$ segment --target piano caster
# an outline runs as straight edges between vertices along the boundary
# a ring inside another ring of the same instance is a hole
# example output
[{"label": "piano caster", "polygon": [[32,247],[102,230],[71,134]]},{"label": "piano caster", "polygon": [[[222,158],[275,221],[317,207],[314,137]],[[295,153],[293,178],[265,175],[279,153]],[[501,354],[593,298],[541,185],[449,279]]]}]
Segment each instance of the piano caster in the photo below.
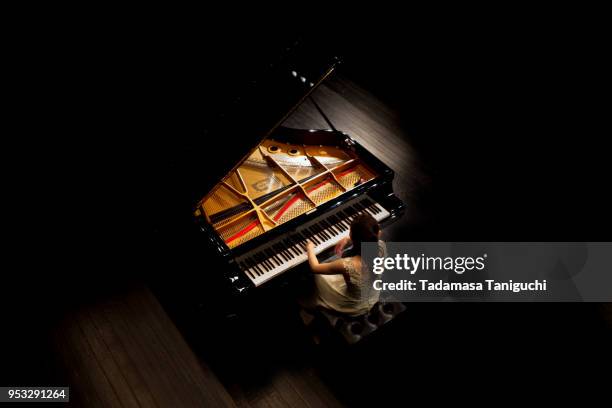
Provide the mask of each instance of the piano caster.
[{"label": "piano caster", "polygon": [[232,276],[234,277],[230,277],[229,279],[231,283],[232,283],[238,280],[240,278],[237,276]]}]

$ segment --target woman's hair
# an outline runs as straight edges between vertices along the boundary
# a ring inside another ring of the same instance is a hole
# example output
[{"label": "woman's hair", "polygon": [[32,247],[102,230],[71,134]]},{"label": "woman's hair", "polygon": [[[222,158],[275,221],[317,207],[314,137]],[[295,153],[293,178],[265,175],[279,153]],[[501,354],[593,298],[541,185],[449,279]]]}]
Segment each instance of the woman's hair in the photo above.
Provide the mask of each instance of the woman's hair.
[{"label": "woman's hair", "polygon": [[361,244],[367,242],[378,242],[380,229],[378,222],[368,213],[363,213],[356,216],[353,220],[350,227],[350,235],[353,247],[352,251],[353,255],[361,255]]}]

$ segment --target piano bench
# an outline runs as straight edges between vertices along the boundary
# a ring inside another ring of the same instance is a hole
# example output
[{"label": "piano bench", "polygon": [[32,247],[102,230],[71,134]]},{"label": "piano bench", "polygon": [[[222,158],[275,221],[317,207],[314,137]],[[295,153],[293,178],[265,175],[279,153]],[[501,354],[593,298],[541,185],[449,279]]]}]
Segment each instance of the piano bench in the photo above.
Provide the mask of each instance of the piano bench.
[{"label": "piano bench", "polygon": [[325,308],[318,308],[315,314],[315,319],[322,321],[327,329],[339,334],[344,341],[350,345],[358,342],[380,328],[401,313],[406,310],[406,306],[398,302],[377,302],[367,314],[354,317],[339,313],[335,311]]}]

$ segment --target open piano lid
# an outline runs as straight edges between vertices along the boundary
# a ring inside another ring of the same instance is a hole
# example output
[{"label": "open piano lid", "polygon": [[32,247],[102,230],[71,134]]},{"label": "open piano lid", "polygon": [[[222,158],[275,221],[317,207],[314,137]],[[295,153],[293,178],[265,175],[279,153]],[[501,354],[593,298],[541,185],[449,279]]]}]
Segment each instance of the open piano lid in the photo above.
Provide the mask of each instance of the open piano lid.
[{"label": "open piano lid", "polygon": [[229,111],[221,116],[219,121],[208,127],[204,134],[187,153],[191,157],[189,161],[198,167],[189,170],[194,178],[191,202],[194,208],[222,180],[242,163],[258,146],[262,141],[284,122],[287,117],[310,95],[324,79],[332,73],[339,61],[332,51],[330,45],[297,42],[293,47],[286,49],[286,53],[277,61],[268,65],[261,73],[257,73],[257,81],[251,81],[241,96],[237,98]]}]

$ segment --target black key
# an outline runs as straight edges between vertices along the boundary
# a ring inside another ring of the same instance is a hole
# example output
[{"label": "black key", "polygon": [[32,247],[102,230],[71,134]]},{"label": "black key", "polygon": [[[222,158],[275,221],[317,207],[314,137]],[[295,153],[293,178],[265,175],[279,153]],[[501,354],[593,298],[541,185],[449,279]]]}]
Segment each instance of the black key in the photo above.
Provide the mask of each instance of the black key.
[{"label": "black key", "polygon": [[276,262],[275,255],[271,249],[269,248],[268,248],[264,251],[266,254],[269,262]]},{"label": "black key", "polygon": [[268,262],[268,264],[269,264],[271,268],[276,268],[277,265],[275,263],[272,258],[268,257],[270,258],[267,258],[266,262]]},{"label": "black key", "polygon": [[332,237],[330,237],[325,230],[325,228],[323,224],[321,222],[319,225],[319,234],[326,240],[327,240]]},{"label": "black key", "polygon": [[268,268],[265,261],[266,261],[264,256],[260,253],[257,256],[257,257],[259,261],[259,266],[263,269],[267,271],[268,269]]},{"label": "black key", "polygon": [[302,248],[306,251],[306,244],[307,240],[301,232],[297,234],[299,235],[300,240],[300,244]]},{"label": "black key", "polygon": [[320,243],[316,235],[316,233],[312,227],[310,227],[310,230],[311,234],[310,239],[315,245],[319,245]]},{"label": "black key", "polygon": [[341,221],[339,218],[334,220],[333,224],[336,229],[341,232],[344,230],[343,226],[341,225]]},{"label": "black key", "polygon": [[301,251],[298,243],[297,240],[293,239],[293,244],[291,248],[297,255],[298,256],[302,255],[301,254]]},{"label": "black key", "polygon": [[326,240],[327,240],[331,239],[331,235],[325,230],[327,229],[324,229],[320,232],[325,235]]},{"label": "black key", "polygon": [[260,269],[258,265],[256,265],[253,267],[257,275],[259,276],[263,275],[263,271]]},{"label": "black key", "polygon": [[343,228],[340,224],[339,220],[333,224],[333,226],[337,232],[338,234],[342,233],[344,229]]},{"label": "black key", "polygon": [[287,251],[292,256],[290,257],[295,258],[296,255],[297,257],[297,253],[294,251],[293,246],[288,246]]},{"label": "black key", "polygon": [[285,250],[284,249],[281,253],[281,254],[284,258],[286,261],[290,261],[292,258],[289,253]]},{"label": "black key", "polygon": [[288,250],[294,257],[298,255],[298,254],[294,249],[294,244],[291,239],[288,238],[287,241],[288,245]]},{"label": "black key", "polygon": [[314,244],[318,245],[319,243],[318,239],[316,238],[314,230],[310,226],[309,230],[311,233],[311,237],[310,235],[311,242],[312,240]]},{"label": "black key", "polygon": [[253,255],[251,258],[251,266],[254,267],[258,264],[258,263]]},{"label": "black key", "polygon": [[266,257],[260,252],[257,257],[258,257],[259,263],[262,267],[262,268],[267,269],[267,266],[265,265]]},{"label": "black key", "polygon": [[331,238],[336,235],[334,228],[333,230],[333,225],[326,221],[325,223],[326,229],[325,227],[325,231],[328,235]]},{"label": "black key", "polygon": [[300,253],[302,251],[298,250],[300,249],[300,239],[297,234],[293,234],[291,237],[292,243],[293,243],[293,247]]},{"label": "black key", "polygon": [[283,242],[283,244],[285,248],[285,253],[290,257],[288,258],[293,259],[295,254],[291,253],[290,249],[289,249],[291,245],[290,244],[286,238]]},{"label": "black key", "polygon": [[278,245],[278,250],[281,254],[285,254],[286,248],[285,244],[283,242],[279,242]]},{"label": "black key", "polygon": [[335,235],[335,231],[334,231],[333,227],[328,220],[324,220],[323,223],[325,227],[326,231],[330,237],[333,235]]},{"label": "black key", "polygon": [[284,250],[283,246],[279,243],[278,242],[275,246],[276,251],[279,256],[284,257],[283,253],[284,251]]},{"label": "black key", "polygon": [[319,233],[323,236],[325,240],[329,239],[330,237],[326,232],[323,223],[320,223],[319,226],[320,230]]}]

